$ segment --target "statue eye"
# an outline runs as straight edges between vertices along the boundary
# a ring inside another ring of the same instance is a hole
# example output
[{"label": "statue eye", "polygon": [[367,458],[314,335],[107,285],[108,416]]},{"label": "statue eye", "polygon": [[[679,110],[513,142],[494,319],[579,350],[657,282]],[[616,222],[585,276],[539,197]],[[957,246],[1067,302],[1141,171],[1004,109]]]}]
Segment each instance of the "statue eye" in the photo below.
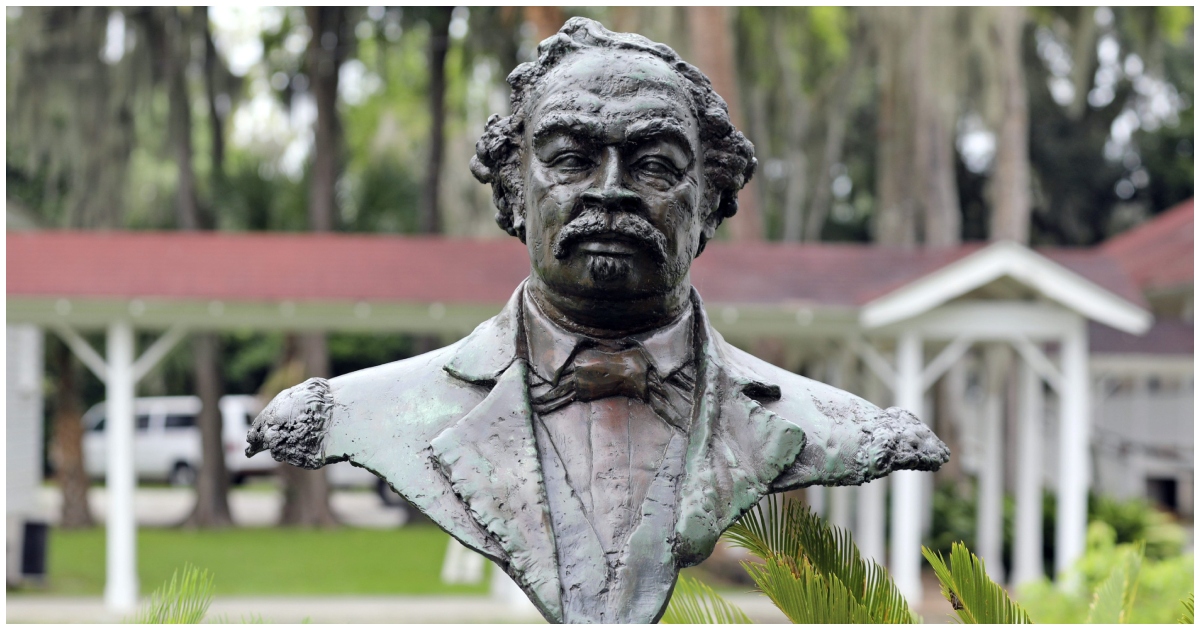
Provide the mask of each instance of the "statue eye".
[{"label": "statue eye", "polygon": [[674,181],[680,174],[673,164],[662,158],[653,156],[648,156],[638,161],[635,166],[638,171],[646,175],[660,179]]},{"label": "statue eye", "polygon": [[581,171],[591,167],[593,162],[579,153],[568,152],[555,157],[550,164],[553,168],[571,171]]}]

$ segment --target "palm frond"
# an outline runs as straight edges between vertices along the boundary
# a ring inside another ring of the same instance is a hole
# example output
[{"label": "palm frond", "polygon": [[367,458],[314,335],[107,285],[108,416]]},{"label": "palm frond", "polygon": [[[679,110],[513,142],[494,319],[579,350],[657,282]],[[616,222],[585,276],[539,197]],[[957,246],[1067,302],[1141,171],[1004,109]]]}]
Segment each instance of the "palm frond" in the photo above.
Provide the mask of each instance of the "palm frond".
[{"label": "palm frond", "polygon": [[180,577],[179,571],[174,572],[169,582],[154,591],[148,603],[135,616],[131,623],[146,624],[195,624],[202,620],[212,602],[214,589],[213,576],[206,570],[201,570],[186,564]]},{"label": "palm frond", "polygon": [[746,624],[753,623],[743,611],[720,596],[708,586],[696,580],[685,577],[680,577],[661,623],[674,624]]},{"label": "palm frond", "polygon": [[1184,614],[1180,618],[1179,623],[1194,625],[1194,592],[1188,595],[1187,599],[1180,601],[1183,603],[1185,610]]},{"label": "palm frond", "polygon": [[1027,613],[1011,599],[1006,591],[988,577],[983,561],[973,554],[961,543],[953,543],[949,566],[940,554],[922,546],[922,553],[932,566],[942,586],[942,593],[949,600],[962,623],[1012,624],[1017,623],[1031,623]]},{"label": "palm frond", "polygon": [[783,499],[778,495],[770,495],[746,513],[731,527],[726,531],[725,535],[731,544],[742,547],[764,560],[774,557],[799,558],[800,544],[789,521],[788,512],[793,509],[793,503]]},{"label": "palm frond", "polygon": [[1144,543],[1141,543],[1127,554],[1115,567],[1107,579],[1099,586],[1094,594],[1087,619],[1087,624],[1101,623],[1106,624],[1127,623],[1132,613],[1133,602],[1136,595],[1138,577],[1144,554]]},{"label": "palm frond", "polygon": [[801,624],[822,623],[845,624],[859,624],[872,623],[870,612],[838,579],[823,575],[806,562],[795,566],[773,557],[764,564],[743,564],[760,590],[794,623]]},{"label": "palm frond", "polygon": [[918,619],[913,613],[885,570],[877,564],[863,559],[848,531],[831,526],[801,503],[772,494],[745,515],[726,533],[730,542],[777,566],[772,571],[747,565],[747,570],[762,580],[782,579],[782,573],[776,574],[775,570],[789,569],[794,578],[783,591],[771,584],[760,585],[761,591],[804,593],[816,582],[802,581],[800,587],[794,582],[807,572],[823,579],[829,590],[840,586],[859,605],[867,611],[869,623],[917,623]]},{"label": "palm frond", "polygon": [[904,598],[885,569],[874,561],[863,559],[848,530],[831,526],[805,506],[790,502],[788,514],[804,556],[820,574],[836,577],[870,613],[872,623],[919,623]]}]

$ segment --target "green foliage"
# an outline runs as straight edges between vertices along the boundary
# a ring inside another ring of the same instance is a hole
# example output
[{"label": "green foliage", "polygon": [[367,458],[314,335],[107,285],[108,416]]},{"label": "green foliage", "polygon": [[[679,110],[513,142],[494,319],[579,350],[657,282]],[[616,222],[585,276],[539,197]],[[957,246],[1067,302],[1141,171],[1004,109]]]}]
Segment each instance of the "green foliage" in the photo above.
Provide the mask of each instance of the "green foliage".
[{"label": "green foliage", "polygon": [[1156,560],[1178,556],[1182,551],[1186,537],[1183,528],[1172,522],[1170,517],[1157,509],[1144,499],[1138,498],[1122,501],[1106,497],[1093,495],[1089,501],[1089,521],[1106,523],[1114,530],[1115,538],[1114,542],[1118,544],[1145,541],[1145,557]]},{"label": "green foliage", "polygon": [[1183,615],[1179,618],[1179,623],[1194,625],[1194,593],[1189,593],[1186,599],[1181,602],[1185,609]]},{"label": "green foliage", "polygon": [[681,576],[677,583],[670,603],[660,623],[675,624],[741,624],[752,623],[749,617],[739,608],[723,599],[709,586],[697,580]]},{"label": "green foliage", "polygon": [[924,547],[922,553],[932,566],[941,584],[943,595],[949,600],[962,623],[1019,624],[1031,623],[1029,615],[1011,599],[1006,591],[988,577],[983,561],[973,554],[962,543],[955,543],[952,547],[949,566],[943,557]]},{"label": "green foliage", "polygon": [[152,593],[150,600],[135,616],[131,623],[146,624],[195,624],[201,621],[212,602],[214,590],[213,577],[208,571],[199,569],[189,564],[184,567],[182,577],[176,572],[172,574],[170,581]]},{"label": "green foliage", "polygon": [[1138,575],[1144,556],[1144,545],[1139,544],[1126,553],[1110,575],[1100,586],[1093,595],[1086,623],[1126,623],[1132,615],[1133,605],[1136,596]]},{"label": "green foliage", "polygon": [[829,525],[800,503],[772,496],[750,511],[727,532],[730,542],[747,550],[766,561],[766,565],[748,564],[744,565],[758,587],[795,623],[810,623],[823,618],[832,623],[913,623],[917,620],[885,570],[876,563],[862,558],[849,533]]},{"label": "green foliage", "polygon": [[[1078,581],[1081,587],[1077,592],[1066,592],[1048,580],[1022,585],[1018,599],[1037,623],[1081,623],[1088,618],[1093,594],[1105,584],[1138,548],[1138,543],[1118,544],[1115,530],[1104,522],[1093,522],[1089,527],[1086,551],[1065,579]],[[1126,623],[1170,623],[1176,621],[1180,614],[1179,601],[1186,597],[1193,582],[1194,561],[1191,553],[1164,559],[1154,559],[1147,555],[1140,565],[1135,584],[1136,597],[1125,619]]]}]

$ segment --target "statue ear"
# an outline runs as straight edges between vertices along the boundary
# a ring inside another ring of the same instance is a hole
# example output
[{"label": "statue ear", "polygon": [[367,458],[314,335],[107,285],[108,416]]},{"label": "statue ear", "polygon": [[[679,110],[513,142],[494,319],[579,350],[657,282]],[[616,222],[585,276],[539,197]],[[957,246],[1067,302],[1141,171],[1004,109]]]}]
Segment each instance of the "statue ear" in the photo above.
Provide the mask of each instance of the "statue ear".
[{"label": "statue ear", "polygon": [[523,244],[526,240],[525,219],[525,209],[523,203],[514,204],[512,211],[512,228]]}]

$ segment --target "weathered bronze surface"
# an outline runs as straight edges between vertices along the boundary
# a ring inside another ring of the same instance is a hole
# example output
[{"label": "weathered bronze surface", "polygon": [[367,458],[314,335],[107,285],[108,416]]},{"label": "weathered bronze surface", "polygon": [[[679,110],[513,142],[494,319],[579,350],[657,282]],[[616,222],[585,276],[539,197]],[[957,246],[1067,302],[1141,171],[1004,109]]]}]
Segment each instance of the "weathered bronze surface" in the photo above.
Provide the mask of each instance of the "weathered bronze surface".
[{"label": "weathered bronze surface", "polygon": [[560,622],[651,622],[662,616],[680,569],[708,558],[720,534],[765,494],[813,485],[857,485],[900,469],[935,470],[949,458],[948,449],[923,423],[904,410],[879,408],[853,395],[782,370],[731,346],[711,327],[689,277],[690,265],[723,219],[737,212],[737,194],[756,169],[752,145],[729,122],[726,105],[699,71],[666,47],[634,34],[611,33],[592,20],[574,18],[539,47],[539,60],[521,65],[510,75],[513,115],[491,117],[470,167],[478,179],[493,186],[499,225],[528,244],[532,272],[500,313],[455,344],[427,354],[330,379],[312,379],[280,394],[252,424],[248,454],[269,449],[277,460],[312,469],[346,459],[379,475],[456,539],[494,561],[512,576],[548,620]]}]

